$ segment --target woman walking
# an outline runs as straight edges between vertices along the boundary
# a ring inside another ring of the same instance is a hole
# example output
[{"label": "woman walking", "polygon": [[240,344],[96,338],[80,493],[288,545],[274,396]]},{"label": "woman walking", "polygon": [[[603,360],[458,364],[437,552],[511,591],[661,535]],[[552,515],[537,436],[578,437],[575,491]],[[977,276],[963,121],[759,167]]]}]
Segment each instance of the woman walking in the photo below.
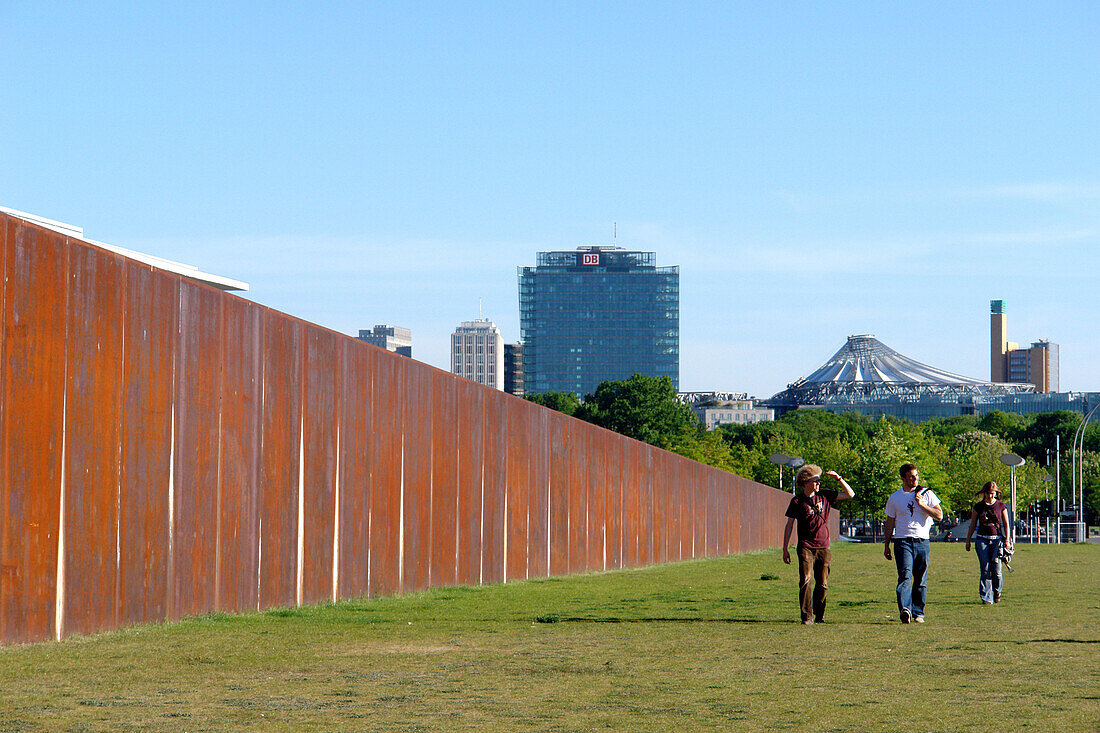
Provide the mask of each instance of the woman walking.
[{"label": "woman walking", "polygon": [[979,562],[980,575],[979,584],[979,596],[983,604],[988,605],[1000,602],[1002,583],[1001,555],[1002,545],[1012,546],[1009,535],[1008,512],[1006,505],[998,499],[999,491],[996,482],[988,481],[977,495],[982,498],[973,506],[966,540],[966,551],[970,550],[972,537],[977,529],[975,549]]}]

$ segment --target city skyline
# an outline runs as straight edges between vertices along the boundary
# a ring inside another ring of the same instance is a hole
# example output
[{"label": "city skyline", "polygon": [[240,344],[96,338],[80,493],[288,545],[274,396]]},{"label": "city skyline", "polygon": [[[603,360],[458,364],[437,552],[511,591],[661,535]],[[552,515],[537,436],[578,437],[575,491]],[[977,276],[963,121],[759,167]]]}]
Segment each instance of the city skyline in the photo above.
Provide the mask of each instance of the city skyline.
[{"label": "city skyline", "polygon": [[0,115],[0,205],[83,227],[88,237],[250,282],[249,299],[350,335],[381,321],[411,328],[418,358],[446,371],[453,325],[483,311],[512,343],[520,337],[515,269],[543,251],[612,244],[652,252],[681,271],[680,389],[738,391],[766,398],[812,370],[854,334],[871,333],[913,358],[955,373],[983,379],[989,371],[988,303],[1003,298],[1010,304],[1014,335],[1059,344],[1062,391],[1100,390],[1100,331],[1091,315],[1100,240],[1100,109],[1093,81],[1100,70],[1100,8],[1088,2],[1056,2],[1033,8],[936,5],[914,8],[855,3],[834,7],[572,4],[550,8],[428,4],[400,10],[332,2],[271,12],[198,3],[174,10],[111,2],[89,9],[25,5],[11,8],[0,32],[0,58],[19,73],[3,80],[10,103]]}]

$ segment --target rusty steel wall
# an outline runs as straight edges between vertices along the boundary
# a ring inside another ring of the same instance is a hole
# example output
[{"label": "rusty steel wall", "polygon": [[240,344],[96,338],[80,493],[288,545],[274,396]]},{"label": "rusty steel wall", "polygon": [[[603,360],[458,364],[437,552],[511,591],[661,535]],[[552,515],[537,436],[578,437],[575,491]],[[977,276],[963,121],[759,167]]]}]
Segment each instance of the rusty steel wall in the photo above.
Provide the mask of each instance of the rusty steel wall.
[{"label": "rusty steel wall", "polygon": [[49,230],[0,213],[0,643],[37,641],[214,611],[246,611],[460,584],[491,583],[721,555],[779,545],[788,495],[552,411]]}]

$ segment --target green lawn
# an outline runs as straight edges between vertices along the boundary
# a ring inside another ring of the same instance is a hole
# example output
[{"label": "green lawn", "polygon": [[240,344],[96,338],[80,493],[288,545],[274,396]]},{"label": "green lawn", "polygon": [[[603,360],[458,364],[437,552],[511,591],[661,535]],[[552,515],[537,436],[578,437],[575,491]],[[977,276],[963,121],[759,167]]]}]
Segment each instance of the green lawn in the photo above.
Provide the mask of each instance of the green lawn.
[{"label": "green lawn", "polygon": [[902,625],[895,619],[893,563],[883,560],[880,545],[836,545],[827,624],[798,625],[796,568],[782,565],[777,551],[642,569],[445,591],[235,617],[220,615],[54,643],[0,649],[0,731],[115,730],[336,730],[677,731],[709,730],[906,731],[1100,731],[1100,545],[1020,546],[1000,605],[982,607],[976,597],[977,560],[960,545],[934,544],[926,625]]}]

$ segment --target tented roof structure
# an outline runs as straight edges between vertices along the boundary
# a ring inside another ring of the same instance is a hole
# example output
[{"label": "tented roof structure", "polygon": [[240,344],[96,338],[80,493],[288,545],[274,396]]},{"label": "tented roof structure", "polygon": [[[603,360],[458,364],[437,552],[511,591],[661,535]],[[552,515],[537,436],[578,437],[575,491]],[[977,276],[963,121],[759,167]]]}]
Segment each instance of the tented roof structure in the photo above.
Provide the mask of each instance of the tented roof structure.
[{"label": "tented roof structure", "polygon": [[915,401],[926,395],[951,396],[978,395],[1002,395],[1035,392],[1032,384],[994,383],[955,374],[927,365],[905,356],[888,347],[870,334],[849,336],[846,343],[826,363],[809,375],[788,385],[788,389],[773,396],[765,403],[773,407],[788,407],[822,405],[837,402]]}]

